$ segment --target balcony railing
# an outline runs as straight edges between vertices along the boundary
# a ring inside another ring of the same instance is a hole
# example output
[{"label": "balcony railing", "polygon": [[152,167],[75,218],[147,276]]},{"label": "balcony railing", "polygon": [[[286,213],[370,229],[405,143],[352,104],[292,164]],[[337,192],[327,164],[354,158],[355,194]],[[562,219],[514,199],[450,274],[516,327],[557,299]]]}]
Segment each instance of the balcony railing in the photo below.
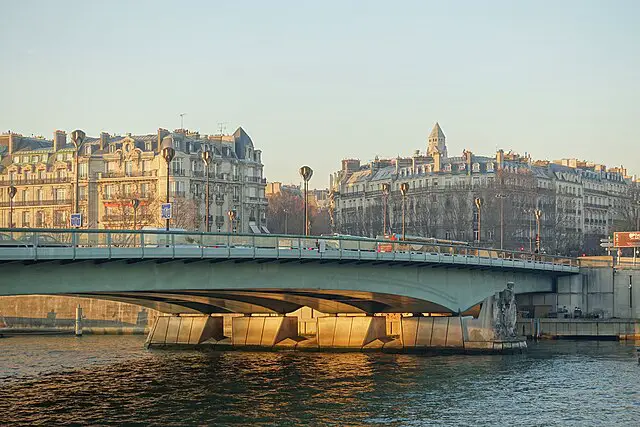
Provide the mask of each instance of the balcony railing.
[{"label": "balcony railing", "polygon": [[157,176],[157,171],[154,170],[150,171],[145,171],[127,172],[106,172],[102,174],[102,178],[108,179],[109,178],[135,177],[153,177]]},{"label": "balcony railing", "polygon": [[6,180],[0,181],[0,186],[8,186],[12,185],[16,186],[23,185],[33,185],[50,184],[54,184],[69,183],[74,182],[75,177],[67,177],[63,178],[35,178],[19,179],[15,179],[12,181]]},{"label": "balcony railing", "polygon": [[[72,199],[68,199],[48,200],[39,200],[17,201],[13,201],[13,206],[16,207],[41,206],[68,205],[72,204]],[[4,201],[0,203],[0,207],[10,207],[10,201]]]},{"label": "balcony railing", "polygon": [[247,176],[245,178],[247,182],[262,183],[266,183],[266,178],[259,177]]}]

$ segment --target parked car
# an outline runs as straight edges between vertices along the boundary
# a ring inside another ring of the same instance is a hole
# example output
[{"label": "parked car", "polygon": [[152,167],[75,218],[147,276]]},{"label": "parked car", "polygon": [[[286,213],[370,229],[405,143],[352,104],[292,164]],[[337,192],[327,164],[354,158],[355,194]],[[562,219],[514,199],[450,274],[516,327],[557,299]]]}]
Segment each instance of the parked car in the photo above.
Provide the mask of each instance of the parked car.
[{"label": "parked car", "polygon": [[[23,236],[18,240],[27,246],[50,247],[69,247],[70,245],[66,243],[61,242],[53,237],[49,235],[43,234],[29,234]],[[37,235],[37,240],[35,239]]]},{"label": "parked car", "polygon": [[24,247],[28,246],[23,242],[18,240],[13,239],[9,234],[1,233],[0,234],[0,247]]}]

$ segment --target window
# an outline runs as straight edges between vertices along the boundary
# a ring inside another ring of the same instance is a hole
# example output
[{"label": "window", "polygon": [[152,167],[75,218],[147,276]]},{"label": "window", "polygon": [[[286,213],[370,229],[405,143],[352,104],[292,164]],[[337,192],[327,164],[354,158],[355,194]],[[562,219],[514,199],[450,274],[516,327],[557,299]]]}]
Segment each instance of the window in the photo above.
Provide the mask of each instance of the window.
[{"label": "window", "polygon": [[92,151],[92,146],[90,145],[86,145],[85,148],[85,155],[91,155]]},{"label": "window", "polygon": [[35,217],[36,222],[35,226],[38,227],[44,227],[44,212],[42,211],[37,211]]},{"label": "window", "polygon": [[80,177],[83,178],[87,178],[88,174],[88,163],[83,163],[79,164],[79,169]]},{"label": "window", "polygon": [[22,226],[25,227],[29,227],[30,225],[30,212],[28,211],[24,211],[22,215]]},{"label": "window", "polygon": [[126,161],[125,164],[125,173],[127,176],[131,176],[133,172],[133,162],[131,161]]}]

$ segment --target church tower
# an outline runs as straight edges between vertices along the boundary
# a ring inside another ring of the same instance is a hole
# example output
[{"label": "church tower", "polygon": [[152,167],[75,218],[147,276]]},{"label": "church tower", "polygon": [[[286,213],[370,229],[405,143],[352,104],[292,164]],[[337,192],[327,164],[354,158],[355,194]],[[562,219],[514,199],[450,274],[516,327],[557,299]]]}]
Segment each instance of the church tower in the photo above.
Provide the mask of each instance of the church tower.
[{"label": "church tower", "polygon": [[427,155],[432,156],[436,151],[439,152],[442,158],[447,158],[446,138],[439,124],[438,125],[437,121],[428,138],[428,142]]}]

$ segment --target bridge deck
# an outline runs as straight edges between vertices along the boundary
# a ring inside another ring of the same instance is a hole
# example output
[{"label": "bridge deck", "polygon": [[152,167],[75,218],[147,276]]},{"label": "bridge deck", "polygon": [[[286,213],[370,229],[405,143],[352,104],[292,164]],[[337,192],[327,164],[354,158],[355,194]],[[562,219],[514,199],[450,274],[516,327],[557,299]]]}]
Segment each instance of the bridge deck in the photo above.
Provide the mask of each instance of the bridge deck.
[{"label": "bridge deck", "polygon": [[0,233],[10,236],[10,240],[0,241],[0,261],[86,260],[159,259],[257,259],[274,260],[285,259],[338,261],[347,260],[371,262],[400,262],[478,266],[494,268],[536,270],[569,274],[579,273],[579,266],[576,259],[501,250],[436,244],[421,242],[395,241],[337,237],[315,237],[271,235],[249,235],[218,233],[166,232],[150,231],[30,229],[14,230],[0,229]]}]

